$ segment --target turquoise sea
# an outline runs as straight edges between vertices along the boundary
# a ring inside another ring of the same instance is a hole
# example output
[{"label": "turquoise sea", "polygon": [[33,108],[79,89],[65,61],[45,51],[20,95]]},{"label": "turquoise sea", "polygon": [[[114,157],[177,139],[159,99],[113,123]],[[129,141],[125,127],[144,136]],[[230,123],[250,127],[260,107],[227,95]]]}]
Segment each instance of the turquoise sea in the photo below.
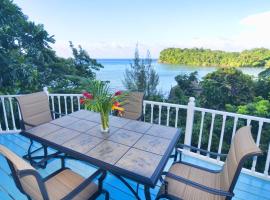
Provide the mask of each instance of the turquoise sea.
[{"label": "turquoise sea", "polygon": [[[198,75],[201,80],[206,74],[207,74],[216,70],[218,67],[201,67],[195,66],[175,65],[161,64],[156,61],[158,60],[153,60],[153,65],[155,69],[159,75],[160,82],[158,87],[164,94],[168,94],[170,90],[176,83],[174,79],[175,76],[181,74],[188,74],[195,71],[198,71]],[[98,59],[99,62],[104,65],[104,68],[97,72],[97,78],[101,80],[109,80],[113,89],[124,89],[122,82],[124,78],[124,73],[126,68],[130,67],[130,63],[132,63],[132,59]],[[262,67],[260,68],[238,68],[245,73],[254,76],[255,79],[259,73],[265,69]]]}]

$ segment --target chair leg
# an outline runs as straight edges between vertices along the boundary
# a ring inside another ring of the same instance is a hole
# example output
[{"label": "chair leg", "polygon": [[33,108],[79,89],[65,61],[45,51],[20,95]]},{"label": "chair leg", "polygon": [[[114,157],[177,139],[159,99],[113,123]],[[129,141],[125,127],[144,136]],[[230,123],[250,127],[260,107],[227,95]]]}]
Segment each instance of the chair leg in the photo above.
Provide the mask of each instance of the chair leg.
[{"label": "chair leg", "polygon": [[177,148],[175,147],[174,162],[177,160],[178,154]]},{"label": "chair leg", "polygon": [[109,200],[110,196],[109,198],[109,192],[105,190],[103,190],[102,193],[104,193],[105,197],[105,200]]},{"label": "chair leg", "polygon": [[[45,169],[48,163],[48,160],[52,158],[57,154],[59,154],[60,153],[55,153],[48,155],[48,147],[44,145],[34,150],[32,150],[33,145],[33,141],[34,140],[30,139],[30,144],[28,148],[27,154],[23,156],[23,158],[29,161],[31,165],[35,167],[36,168],[40,168]],[[41,150],[43,149],[43,155],[35,156],[33,154]],[[39,161],[36,161],[37,160]]]}]

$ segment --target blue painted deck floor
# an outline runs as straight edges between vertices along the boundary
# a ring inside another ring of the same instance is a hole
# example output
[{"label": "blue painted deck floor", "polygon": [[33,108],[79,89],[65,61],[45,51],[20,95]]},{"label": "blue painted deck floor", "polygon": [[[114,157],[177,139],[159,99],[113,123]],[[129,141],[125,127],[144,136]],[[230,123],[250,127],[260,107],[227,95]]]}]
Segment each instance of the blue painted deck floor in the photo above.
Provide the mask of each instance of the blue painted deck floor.
[{"label": "blue painted deck floor", "polygon": [[[236,186],[234,200],[264,200],[270,199],[270,181],[267,181],[244,174],[241,174]],[[20,193],[16,187],[10,174],[9,168],[4,158],[0,156],[0,200],[25,200],[27,199],[24,195]],[[104,182],[104,186],[110,194],[110,198],[114,200],[131,200],[135,199],[125,186],[117,179],[113,175],[108,175]],[[12,150],[20,156],[24,155],[26,152],[30,141],[26,138],[17,134],[8,134],[6,135],[0,135],[0,143],[6,146]],[[88,165],[81,162],[75,161],[67,161],[67,166],[82,175],[87,176],[91,174],[95,169]],[[54,171],[60,167],[60,162],[56,160],[49,163],[46,169],[38,171],[44,176],[45,176]],[[182,158],[186,161],[206,167],[213,168],[218,168],[217,166],[213,165],[201,160],[185,156],[187,157]],[[154,199],[159,189],[159,186],[157,186],[150,191]],[[143,187],[140,187],[139,191],[142,198],[143,196]],[[136,182],[129,181],[133,185],[136,189]],[[98,200],[104,199],[104,196],[100,196]],[[167,169],[170,165],[170,163],[167,163]]]}]

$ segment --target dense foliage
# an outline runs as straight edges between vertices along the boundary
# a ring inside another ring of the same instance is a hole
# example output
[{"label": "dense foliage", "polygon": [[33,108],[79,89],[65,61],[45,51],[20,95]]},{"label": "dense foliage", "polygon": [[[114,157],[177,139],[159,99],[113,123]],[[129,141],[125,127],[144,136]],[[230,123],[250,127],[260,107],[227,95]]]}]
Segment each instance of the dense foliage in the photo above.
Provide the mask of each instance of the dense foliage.
[{"label": "dense foliage", "polygon": [[[269,69],[267,69],[259,75],[258,79],[252,79],[252,77],[243,73],[239,70],[235,68],[222,68],[208,74],[199,82],[196,72],[188,75],[180,75],[176,76],[177,85],[171,90],[168,101],[174,103],[187,104],[189,96],[194,96],[196,99],[196,106],[213,109],[261,117],[270,118],[270,74],[268,73]],[[261,136],[260,147],[265,153],[264,156],[258,158],[257,170],[262,172],[264,169],[267,151],[270,139],[270,124],[264,123]],[[217,114],[214,121],[212,140],[211,150],[217,152],[219,144],[223,118],[222,116]],[[234,118],[230,117],[227,117],[224,137],[223,141],[222,152],[227,153],[229,149],[234,125]],[[210,113],[206,113],[204,118],[202,139],[201,140],[201,147],[207,150],[210,130],[211,129],[212,117]],[[202,116],[200,112],[196,112],[194,118],[192,141],[192,145],[197,146],[198,144]],[[256,140],[259,124],[259,123],[251,120],[252,131]],[[247,120],[238,119],[237,128],[247,125]],[[179,116],[179,122],[186,120],[186,116],[181,113]],[[251,165],[251,161],[245,165],[249,168]],[[172,111],[170,113],[173,117],[176,113]],[[185,124],[181,124],[181,126],[185,126]],[[175,123],[172,120],[172,125]]]},{"label": "dense foliage", "polygon": [[214,72],[206,75],[201,82],[202,92],[200,96],[200,100],[201,104],[208,108],[220,109],[224,109],[226,104],[239,105],[245,104],[251,101],[254,97],[254,84],[252,78],[248,75],[244,74],[239,70],[235,68],[221,68]]},{"label": "dense foliage", "polygon": [[249,50],[245,50],[241,52],[229,52],[214,50],[198,48],[187,49],[187,48],[183,49],[179,48],[168,48],[160,52],[159,62],[163,63],[172,64],[180,64],[196,66],[211,66],[234,67],[245,67],[249,66],[251,67],[266,66],[270,66],[270,50],[263,48],[257,48]]},{"label": "dense foliage", "polygon": [[77,87],[77,82],[71,79],[68,75],[77,75],[88,78],[94,78],[95,76],[93,70],[98,70],[102,66],[94,60],[90,58],[86,51],[81,48],[77,49],[70,42],[70,46],[73,52],[73,58],[64,59],[57,56],[50,46],[55,42],[54,38],[44,29],[43,25],[37,24],[28,20],[27,16],[24,15],[19,7],[9,0],[2,0],[0,3],[0,81],[0,93],[6,94],[11,93],[26,93],[41,90],[43,86],[48,86],[55,91],[63,91],[68,88],[70,90]]}]

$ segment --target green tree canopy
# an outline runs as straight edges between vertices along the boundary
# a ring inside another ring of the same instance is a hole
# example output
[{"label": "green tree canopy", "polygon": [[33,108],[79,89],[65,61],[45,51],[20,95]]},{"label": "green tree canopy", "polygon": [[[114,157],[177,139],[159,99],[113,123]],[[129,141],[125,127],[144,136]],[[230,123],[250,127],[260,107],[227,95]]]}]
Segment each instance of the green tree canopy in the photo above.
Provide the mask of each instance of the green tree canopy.
[{"label": "green tree canopy", "polygon": [[95,78],[94,70],[99,70],[102,66],[96,62],[96,60],[91,59],[87,52],[80,47],[76,49],[71,42],[70,44],[73,54],[73,58],[69,58],[67,59],[58,57],[51,48],[50,45],[55,42],[54,38],[44,29],[43,25],[32,22],[28,20],[27,16],[22,13],[21,9],[10,0],[2,0],[0,3],[0,93],[6,94],[11,93],[26,93],[41,90],[43,86],[48,86],[57,91],[71,90],[72,88],[76,88],[76,82],[67,75],[77,75],[88,78]]},{"label": "green tree canopy", "polygon": [[203,106],[209,108],[220,109],[224,109],[226,104],[238,105],[242,105],[252,101],[254,97],[254,83],[251,76],[245,74],[239,70],[235,68],[222,68],[206,75],[201,82],[202,92],[200,96],[200,100]]},{"label": "green tree canopy", "polygon": [[210,66],[233,67],[251,67],[270,66],[270,50],[263,48],[257,48],[240,52],[227,52],[223,51],[206,49],[198,48],[187,49],[173,48],[168,48],[160,52],[159,62],[163,63],[174,64],[182,64],[194,66]]}]

